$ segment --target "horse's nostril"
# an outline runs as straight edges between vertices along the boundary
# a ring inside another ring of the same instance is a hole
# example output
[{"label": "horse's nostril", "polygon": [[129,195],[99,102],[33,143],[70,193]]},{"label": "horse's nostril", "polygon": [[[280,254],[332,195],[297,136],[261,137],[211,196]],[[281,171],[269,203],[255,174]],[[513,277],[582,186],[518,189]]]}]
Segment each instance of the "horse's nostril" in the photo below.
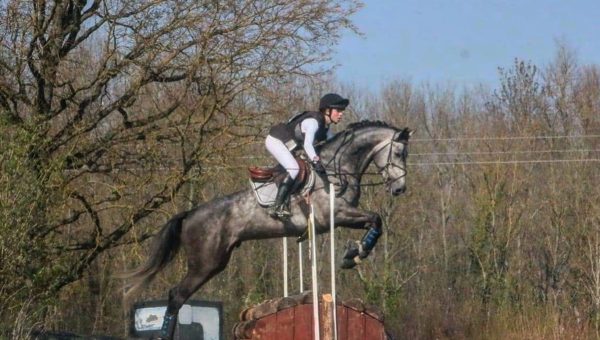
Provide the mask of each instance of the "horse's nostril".
[{"label": "horse's nostril", "polygon": [[406,188],[404,187],[400,187],[402,188],[398,188],[394,190],[394,194],[397,195],[404,193],[406,190]]}]

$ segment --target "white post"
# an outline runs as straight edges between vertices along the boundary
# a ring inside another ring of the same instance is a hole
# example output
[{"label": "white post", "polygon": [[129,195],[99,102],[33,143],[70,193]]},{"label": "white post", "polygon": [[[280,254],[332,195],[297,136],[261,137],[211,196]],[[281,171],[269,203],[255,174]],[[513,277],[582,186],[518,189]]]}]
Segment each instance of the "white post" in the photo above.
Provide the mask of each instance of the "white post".
[{"label": "white post", "polygon": [[287,237],[283,237],[283,271],[284,291],[284,297],[288,297],[288,252],[287,241]]},{"label": "white post", "polygon": [[331,281],[331,289],[333,308],[333,320],[334,336],[334,340],[337,340],[337,316],[336,293],[336,280],[335,275],[336,271],[335,260],[335,205],[334,207],[335,199],[335,188],[333,184],[334,183],[330,183],[329,191],[330,195],[330,259]]},{"label": "white post", "polygon": [[303,250],[302,243],[298,243],[298,248],[299,268],[299,287],[300,293],[304,292],[303,279]]},{"label": "white post", "polygon": [[319,310],[318,288],[317,275],[317,264],[316,259],[317,255],[316,246],[316,232],[314,212],[314,207],[311,202],[311,210],[309,219],[310,221],[310,233],[309,235],[311,247],[311,262],[312,284],[313,310],[314,340],[320,340]]}]

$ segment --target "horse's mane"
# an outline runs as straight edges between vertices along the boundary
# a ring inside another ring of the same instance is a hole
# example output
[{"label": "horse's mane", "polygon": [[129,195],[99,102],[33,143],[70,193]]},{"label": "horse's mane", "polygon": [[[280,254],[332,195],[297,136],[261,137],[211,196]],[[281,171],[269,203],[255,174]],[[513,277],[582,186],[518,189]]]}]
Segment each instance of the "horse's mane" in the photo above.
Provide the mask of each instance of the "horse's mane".
[{"label": "horse's mane", "polygon": [[356,122],[349,124],[345,130],[343,131],[345,131],[349,130],[354,131],[358,129],[369,127],[385,127],[394,129],[398,129],[394,127],[383,121],[377,121],[361,120],[363,121]]},{"label": "horse's mane", "polygon": [[363,120],[357,122],[351,123],[343,130],[338,133],[332,138],[325,143],[329,144],[333,143],[340,138],[342,138],[345,136],[352,136],[355,131],[365,128],[373,127],[377,127],[388,128],[393,129],[399,131],[399,129],[383,121],[378,121]]}]

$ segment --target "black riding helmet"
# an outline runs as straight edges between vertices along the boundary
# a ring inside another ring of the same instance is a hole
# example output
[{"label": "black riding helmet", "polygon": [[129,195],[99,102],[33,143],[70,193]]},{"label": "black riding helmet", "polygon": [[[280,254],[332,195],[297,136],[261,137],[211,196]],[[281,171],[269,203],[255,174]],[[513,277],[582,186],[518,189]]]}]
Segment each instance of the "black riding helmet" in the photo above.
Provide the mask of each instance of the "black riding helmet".
[{"label": "black riding helmet", "polygon": [[344,98],[337,94],[333,93],[330,93],[325,95],[321,98],[319,106],[319,110],[322,111],[326,109],[331,108],[343,110],[349,105],[349,99]]}]

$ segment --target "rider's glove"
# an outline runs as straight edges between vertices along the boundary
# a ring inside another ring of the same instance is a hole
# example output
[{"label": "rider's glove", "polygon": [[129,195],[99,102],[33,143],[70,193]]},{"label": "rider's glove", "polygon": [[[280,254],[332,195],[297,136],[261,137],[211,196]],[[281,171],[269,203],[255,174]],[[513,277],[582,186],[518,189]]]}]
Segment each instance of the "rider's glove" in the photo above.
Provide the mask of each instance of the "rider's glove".
[{"label": "rider's glove", "polygon": [[321,162],[322,161],[318,160],[312,162],[313,167],[317,173],[321,174],[325,174],[326,172],[325,168]]}]

